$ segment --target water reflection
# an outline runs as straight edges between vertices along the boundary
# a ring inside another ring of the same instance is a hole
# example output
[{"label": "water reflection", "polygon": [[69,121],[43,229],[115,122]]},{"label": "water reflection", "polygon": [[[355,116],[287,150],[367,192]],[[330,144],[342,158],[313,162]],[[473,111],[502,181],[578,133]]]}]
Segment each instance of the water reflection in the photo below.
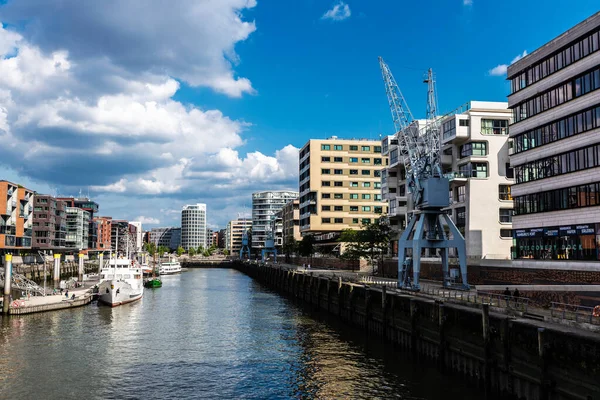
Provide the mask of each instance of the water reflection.
[{"label": "water reflection", "polygon": [[162,289],[147,290],[141,301],[112,309],[94,305],[82,308],[3,319],[0,328],[0,398],[44,398],[77,399],[83,396],[94,399],[161,398],[223,398],[373,398],[448,399],[448,392],[464,399],[481,399],[480,393],[470,391],[430,370],[419,367],[419,371],[407,360],[398,361],[399,355],[365,341],[363,335],[341,334],[334,324],[315,319],[289,302],[236,271],[216,269],[212,270],[192,270],[176,276],[164,277]]}]

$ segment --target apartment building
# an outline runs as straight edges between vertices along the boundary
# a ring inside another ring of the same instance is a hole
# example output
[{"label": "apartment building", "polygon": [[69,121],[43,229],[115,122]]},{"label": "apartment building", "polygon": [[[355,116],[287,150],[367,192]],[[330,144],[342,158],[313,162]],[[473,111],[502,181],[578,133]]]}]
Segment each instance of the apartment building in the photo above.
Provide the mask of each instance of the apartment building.
[{"label": "apartment building", "polygon": [[260,249],[264,248],[268,230],[271,229],[271,225],[276,213],[281,210],[288,201],[298,198],[298,192],[290,191],[261,191],[252,194],[252,249]]},{"label": "apartment building", "polygon": [[300,215],[299,208],[300,202],[298,198],[291,201],[288,201],[280,211],[276,215],[276,219],[281,221],[283,242],[292,237],[297,241],[300,241],[302,237],[300,233]]},{"label": "apartment building", "polygon": [[56,200],[65,201],[67,207],[72,207],[79,208],[89,213],[89,222],[87,242],[86,248],[92,249],[96,249],[98,247],[97,240],[97,235],[98,229],[94,217],[98,212],[99,208],[99,204],[86,197],[58,197]]},{"label": "apartment building", "polygon": [[67,249],[82,250],[88,249],[88,245],[90,220],[90,213],[80,208],[74,207],[66,207],[66,230],[65,245]]},{"label": "apartment building", "polygon": [[207,238],[206,215],[207,209],[205,204],[198,203],[194,205],[185,205],[182,210],[181,228],[181,238],[182,246],[186,251],[192,248],[196,249],[201,246],[206,249],[207,245]]},{"label": "apartment building", "polygon": [[64,249],[66,245],[67,222],[66,217],[66,203],[49,195],[44,195],[34,194],[33,227],[32,248],[44,250],[57,250]]},{"label": "apartment building", "polygon": [[97,231],[96,250],[105,250],[110,251],[111,247],[112,217],[95,217],[94,221]]},{"label": "apartment building", "polygon": [[[135,240],[135,250],[136,252],[140,252],[142,251],[143,241],[143,236],[142,223],[138,221],[133,221],[129,223],[133,228],[134,226],[135,234],[134,238]],[[130,227],[130,231],[132,231],[133,233],[133,231]]]},{"label": "apartment building", "polygon": [[370,223],[381,216],[387,214],[387,205],[381,201],[381,170],[388,164],[388,157],[381,155],[381,141],[361,139],[342,139],[335,137],[323,140],[310,139],[299,152],[299,178],[300,196],[299,203],[300,231],[302,235],[312,234],[320,246],[336,247],[340,232],[346,228],[360,229],[361,224]]},{"label": "apartment building", "polygon": [[444,170],[450,181],[450,196],[451,204],[447,211],[465,238],[467,255],[471,259],[511,259],[513,206],[511,188],[514,183],[514,176],[509,160],[508,128],[512,115],[506,102],[493,102],[471,101],[466,111],[447,118],[442,121],[442,163]]},{"label": "apartment building", "polygon": [[0,179],[0,252],[11,250],[30,249],[32,244],[33,210],[34,192],[17,184]]},{"label": "apartment building", "polygon": [[231,255],[239,255],[242,245],[242,237],[244,232],[252,228],[252,220],[248,219],[240,219],[236,220],[233,220],[228,223],[225,233],[225,248],[229,251]]},{"label": "apartment building", "polygon": [[600,13],[597,13],[508,67],[507,75],[511,83],[511,92],[507,99],[513,114],[513,122],[509,129],[514,151],[509,160],[515,172],[516,181],[512,191],[516,211],[513,221],[516,254],[512,266],[575,270],[598,270],[600,257]]}]

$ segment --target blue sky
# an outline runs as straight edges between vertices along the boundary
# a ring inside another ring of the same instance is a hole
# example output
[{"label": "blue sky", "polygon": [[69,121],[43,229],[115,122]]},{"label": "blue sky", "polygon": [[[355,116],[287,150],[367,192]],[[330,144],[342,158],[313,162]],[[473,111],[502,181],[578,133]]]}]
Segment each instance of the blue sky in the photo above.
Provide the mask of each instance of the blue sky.
[{"label": "blue sky", "polygon": [[598,1],[510,1],[459,0],[430,2],[430,11],[423,2],[306,0],[297,2],[268,0],[179,1],[168,6],[157,0],[104,1],[91,8],[79,1],[8,0],[0,8],[0,137],[10,156],[0,159],[0,178],[16,181],[40,192],[67,194],[89,193],[100,205],[102,214],[145,221],[145,226],[177,225],[181,205],[198,202],[207,202],[210,225],[221,227],[250,205],[251,191],[274,189],[297,189],[297,149],[309,139],[329,136],[378,138],[380,134],[391,134],[393,130],[377,59],[381,55],[390,66],[416,118],[424,115],[426,91],[421,77],[430,66],[436,74],[440,110],[448,111],[470,100],[505,101],[509,88],[504,76],[489,72],[526,52],[530,52],[599,10]]}]

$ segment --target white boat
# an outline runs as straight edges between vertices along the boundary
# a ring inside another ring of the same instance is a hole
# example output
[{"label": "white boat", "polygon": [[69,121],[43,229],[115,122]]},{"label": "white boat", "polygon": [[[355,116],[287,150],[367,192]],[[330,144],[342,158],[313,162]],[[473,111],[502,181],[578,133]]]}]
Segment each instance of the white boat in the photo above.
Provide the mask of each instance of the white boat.
[{"label": "white boat", "polygon": [[168,262],[164,262],[160,264],[159,273],[161,275],[167,275],[180,273],[182,269],[180,264],[179,261],[175,260],[176,261],[169,260]]},{"label": "white boat", "polygon": [[143,275],[141,265],[126,258],[118,258],[114,259],[110,259],[101,270],[99,286],[99,301],[110,306],[114,307],[141,299],[143,295],[144,286],[143,285]]}]

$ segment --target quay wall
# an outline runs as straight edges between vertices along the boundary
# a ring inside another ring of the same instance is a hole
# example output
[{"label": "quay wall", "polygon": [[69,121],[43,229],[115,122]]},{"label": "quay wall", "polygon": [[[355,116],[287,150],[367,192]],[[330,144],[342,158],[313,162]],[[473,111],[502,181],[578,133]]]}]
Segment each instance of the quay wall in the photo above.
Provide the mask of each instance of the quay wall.
[{"label": "quay wall", "polygon": [[21,315],[40,312],[71,308],[83,306],[92,302],[93,296],[92,294],[87,294],[75,300],[64,300],[57,302],[46,304],[42,304],[30,306],[20,307],[12,307],[8,310],[10,315]]},{"label": "quay wall", "polygon": [[428,359],[442,370],[482,386],[487,393],[499,395],[503,398],[534,400],[600,400],[600,335],[567,327],[530,320],[512,318],[485,304],[476,308],[398,292],[383,288],[376,288],[324,277],[268,266],[236,262],[235,268],[275,291],[292,298],[316,311],[333,315],[345,323],[381,339],[389,345],[403,350],[415,357]]},{"label": "quay wall", "polygon": [[[32,280],[38,284],[44,283],[44,272],[46,276],[46,282],[52,283],[53,279],[53,266],[48,264],[47,263],[45,269],[43,264],[34,264],[30,265],[24,264],[13,266],[13,273],[24,275],[28,279]],[[60,280],[67,280],[71,277],[78,277],[78,262],[65,262],[61,263],[60,276]],[[97,273],[98,271],[98,263],[86,262],[84,265],[84,274]]]}]

